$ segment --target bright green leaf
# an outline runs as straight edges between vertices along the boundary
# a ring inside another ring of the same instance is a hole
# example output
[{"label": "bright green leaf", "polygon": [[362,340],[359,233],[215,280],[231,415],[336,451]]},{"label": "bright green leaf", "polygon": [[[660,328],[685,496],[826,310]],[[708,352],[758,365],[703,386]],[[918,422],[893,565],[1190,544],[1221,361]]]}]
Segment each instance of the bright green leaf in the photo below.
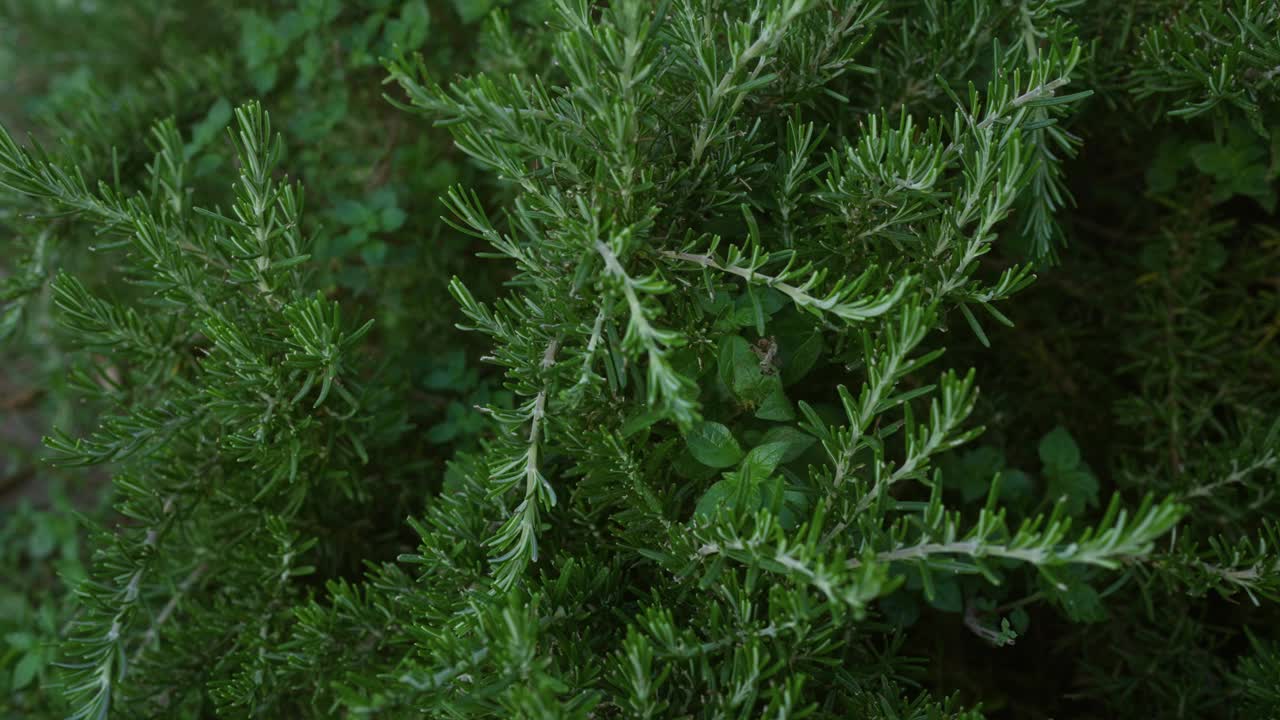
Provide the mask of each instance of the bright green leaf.
[{"label": "bright green leaf", "polygon": [[728,428],[722,424],[710,421],[703,421],[693,426],[685,436],[689,451],[699,462],[714,468],[726,468],[737,464],[743,457],[742,449]]}]

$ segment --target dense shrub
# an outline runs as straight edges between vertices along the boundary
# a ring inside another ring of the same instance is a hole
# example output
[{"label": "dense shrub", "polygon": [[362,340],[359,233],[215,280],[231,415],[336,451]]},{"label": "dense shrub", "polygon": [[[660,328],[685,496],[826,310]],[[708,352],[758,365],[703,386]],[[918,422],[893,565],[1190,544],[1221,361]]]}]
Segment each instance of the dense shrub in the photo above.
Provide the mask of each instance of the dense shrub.
[{"label": "dense shrub", "polygon": [[[1280,242],[1274,207],[1280,166],[1280,7],[1228,0],[1129,3],[805,0],[456,3],[216,3],[157,15],[147,4],[8,4],[13,46],[50,60],[23,81],[28,104],[7,122],[39,129],[31,145],[0,133],[1,218],[21,249],[6,262],[3,325],[46,450],[17,452],[28,485],[110,475],[110,511],[54,493],[53,510],[17,509],[2,559],[22,580],[5,664],[12,713],[79,717],[1179,717],[1270,718],[1280,711],[1276,481],[1280,468]],[[73,501],[86,508],[86,539],[63,521]],[[69,597],[41,566],[58,551]],[[85,42],[50,32],[76,19]]]}]

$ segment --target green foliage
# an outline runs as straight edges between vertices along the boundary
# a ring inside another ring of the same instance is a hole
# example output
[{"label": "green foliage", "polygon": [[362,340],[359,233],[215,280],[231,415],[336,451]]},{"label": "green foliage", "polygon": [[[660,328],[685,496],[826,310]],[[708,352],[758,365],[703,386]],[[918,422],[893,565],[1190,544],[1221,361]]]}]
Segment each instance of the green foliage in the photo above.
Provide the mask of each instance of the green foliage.
[{"label": "green foliage", "polygon": [[48,509],[36,509],[28,499],[3,511],[0,542],[5,554],[1,560],[7,577],[22,579],[22,584],[7,584],[0,592],[2,647],[0,651],[0,684],[7,699],[6,710],[19,715],[50,710],[65,711],[64,703],[51,686],[55,675],[61,623],[70,611],[69,603],[59,587],[59,581],[78,582],[84,577],[85,571],[81,540],[70,502],[63,488],[56,484],[51,490]]},{"label": "green foliage", "polygon": [[[707,718],[1270,717],[1276,710],[1280,537],[1273,484],[1280,470],[1280,337],[1276,74],[1280,15],[1269,3],[1143,0],[1116,17],[1095,3],[832,0],[455,2],[298,0],[211,7],[209,40],[124,48],[96,70],[78,48],[18,117],[42,123],[60,144],[0,131],[0,218],[22,249],[6,261],[0,327],[48,402],[35,417],[47,434],[40,480],[99,466],[111,478],[110,509],[87,512],[83,525],[24,505],[4,532],[4,562],[24,579],[0,664],[10,711],[40,717],[703,717]],[[102,17],[125,33],[134,3],[54,10],[15,0],[2,8],[34,38],[57,19]],[[57,553],[64,586],[33,565]],[[173,11],[173,37],[196,16]],[[172,74],[147,71],[175,55]]]}]

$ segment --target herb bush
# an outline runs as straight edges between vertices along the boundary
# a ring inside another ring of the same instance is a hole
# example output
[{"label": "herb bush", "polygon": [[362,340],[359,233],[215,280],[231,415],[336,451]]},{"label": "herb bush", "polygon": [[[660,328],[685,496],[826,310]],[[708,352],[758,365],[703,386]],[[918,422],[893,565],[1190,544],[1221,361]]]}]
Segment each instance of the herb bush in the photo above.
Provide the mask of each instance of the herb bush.
[{"label": "herb bush", "polygon": [[[24,584],[4,600],[20,612],[1,660],[12,713],[73,718],[326,717],[1270,718],[1280,712],[1280,528],[1274,518],[1280,458],[1280,238],[1275,215],[1280,156],[1280,6],[1246,0],[957,2],[866,0],[411,2],[223,3],[156,16],[143,3],[50,5],[9,1],[10,43],[50,53],[13,123],[36,129],[40,144],[0,134],[3,219],[17,248],[6,262],[4,320],[16,377],[38,392],[31,418],[48,436],[27,482],[82,487],[109,475],[108,510],[81,499],[86,536],[65,521],[72,499],[9,511],[2,562]],[[102,21],[80,44],[38,32],[87,15]],[[48,574],[57,545],[62,582]]]}]

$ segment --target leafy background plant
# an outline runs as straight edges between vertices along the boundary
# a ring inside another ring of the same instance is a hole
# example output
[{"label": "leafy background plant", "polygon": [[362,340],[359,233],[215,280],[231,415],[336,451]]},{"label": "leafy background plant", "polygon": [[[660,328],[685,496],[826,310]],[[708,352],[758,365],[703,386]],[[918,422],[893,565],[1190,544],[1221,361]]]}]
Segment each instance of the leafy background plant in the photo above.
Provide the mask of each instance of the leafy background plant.
[{"label": "leafy background plant", "polygon": [[258,2],[154,12],[146,5],[7,2],[5,127],[33,131],[48,153],[0,145],[3,220],[16,244],[4,267],[5,387],[13,386],[3,562],[16,578],[2,664],[11,712],[34,716],[219,717],[739,717],[1271,717],[1277,710],[1275,478],[1280,467],[1276,202],[1280,10],[1252,0],[1141,3],[713,2]]}]

